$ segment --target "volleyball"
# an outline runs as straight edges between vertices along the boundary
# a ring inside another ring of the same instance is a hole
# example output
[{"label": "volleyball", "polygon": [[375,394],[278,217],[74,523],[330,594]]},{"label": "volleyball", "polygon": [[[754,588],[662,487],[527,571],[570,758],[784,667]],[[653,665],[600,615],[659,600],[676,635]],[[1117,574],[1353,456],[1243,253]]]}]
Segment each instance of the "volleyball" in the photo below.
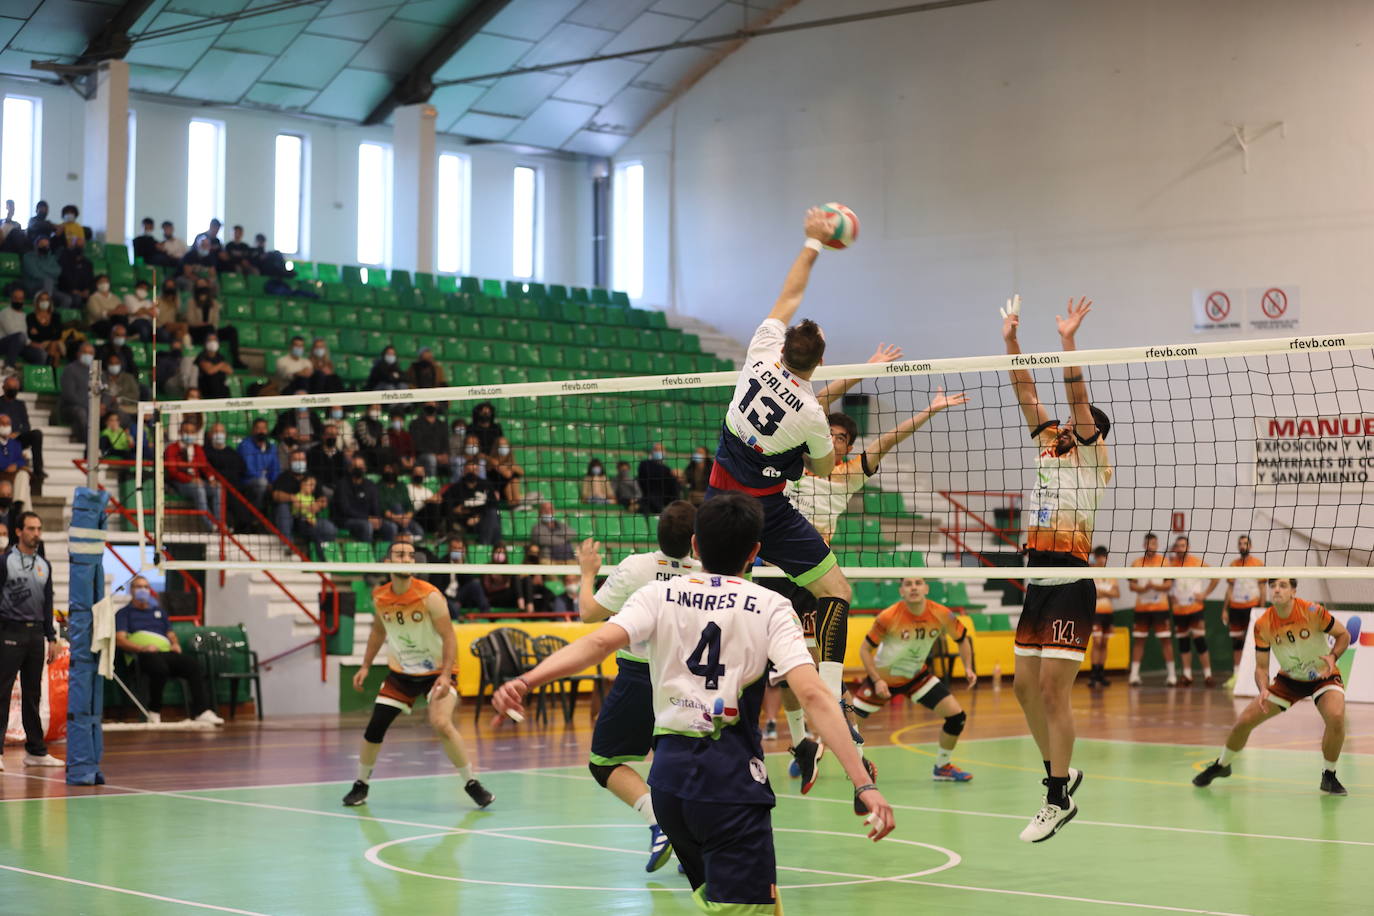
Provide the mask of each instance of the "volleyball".
[{"label": "volleyball", "polygon": [[823,211],[836,214],[837,218],[835,228],[831,238],[823,240],[823,244],[831,249],[842,250],[851,246],[857,239],[859,232],[859,219],[852,209],[840,203],[832,202],[826,204],[821,207]]},{"label": "volleyball", "polygon": [[171,645],[170,640],[162,634],[152,631],[141,630],[131,633],[128,638],[131,643],[138,646],[152,646],[161,652],[170,651]]}]

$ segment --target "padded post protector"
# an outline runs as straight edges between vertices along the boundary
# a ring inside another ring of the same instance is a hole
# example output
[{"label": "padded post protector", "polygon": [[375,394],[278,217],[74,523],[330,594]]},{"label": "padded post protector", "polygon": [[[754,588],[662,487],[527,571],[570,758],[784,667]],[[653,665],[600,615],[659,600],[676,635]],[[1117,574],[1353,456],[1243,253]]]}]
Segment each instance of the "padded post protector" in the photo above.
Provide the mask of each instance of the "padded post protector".
[{"label": "padded post protector", "polygon": [[[69,603],[70,674],[68,693],[68,725],[66,782],[71,785],[99,785],[105,782],[99,766],[103,752],[103,687],[97,675],[97,660],[91,649],[93,625],[92,606],[104,597],[103,553],[70,552]],[[98,529],[106,528],[105,508],[110,498],[108,493],[79,486],[74,496],[71,526]],[[90,543],[95,539],[71,537],[70,543]]]}]

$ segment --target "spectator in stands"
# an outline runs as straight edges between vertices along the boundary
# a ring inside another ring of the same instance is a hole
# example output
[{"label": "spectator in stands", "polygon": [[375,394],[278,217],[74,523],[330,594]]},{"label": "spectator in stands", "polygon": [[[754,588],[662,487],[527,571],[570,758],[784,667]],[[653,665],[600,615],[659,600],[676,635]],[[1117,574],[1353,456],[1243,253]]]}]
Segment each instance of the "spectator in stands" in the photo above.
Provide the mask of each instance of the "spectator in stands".
[{"label": "spectator in stands", "polygon": [[453,420],[450,425],[448,448],[448,452],[450,456],[450,465],[449,476],[455,479],[460,476],[465,459],[463,447],[466,439],[466,420],[460,417]]},{"label": "spectator in stands", "polygon": [[111,460],[133,460],[135,453],[135,442],[133,437],[121,422],[120,415],[115,411],[108,411],[102,418],[102,427],[99,446],[102,459]]},{"label": "spectator in stands", "polygon": [[414,465],[415,453],[412,439],[406,428],[405,414],[398,409],[392,412],[385,440],[386,444],[395,455],[397,461],[401,468],[408,470]]},{"label": "spectator in stands", "polygon": [[408,387],[416,389],[425,388],[443,387],[447,383],[442,367],[434,361],[432,348],[428,346],[421,346],[417,358],[406,371],[405,379]]},{"label": "spectator in stands", "polygon": [[358,450],[358,444],[354,434],[352,425],[347,421],[343,407],[336,405],[329,409],[327,415],[328,421],[335,425],[341,449],[351,458]]},{"label": "spectator in stands", "polygon": [[307,446],[297,441],[297,431],[293,424],[283,428],[274,436],[277,440],[277,453],[280,465],[284,469],[289,467],[292,453],[298,449],[304,450]]},{"label": "spectator in stands", "polygon": [[81,343],[78,349],[77,358],[64,367],[60,377],[60,393],[59,402],[61,414],[65,420],[72,424],[75,441],[83,443],[87,440],[87,435],[90,366],[94,360],[94,347],[89,343]]},{"label": "spectator in stands", "polygon": [[42,290],[52,295],[60,307],[67,308],[71,305],[70,297],[59,289],[59,283],[62,273],[61,260],[52,252],[50,239],[41,236],[35,241],[33,249],[22,255],[21,262],[21,275],[24,288],[29,295],[35,295]]},{"label": "spectator in stands", "polygon": [[199,247],[203,244],[207,246],[217,259],[223,248],[223,243],[219,235],[222,225],[221,221],[216,218],[212,218],[206,231],[197,234],[192,243],[192,247]]},{"label": "spectator in stands", "polygon": [[[198,411],[188,411],[186,412],[176,412],[171,415],[171,424],[169,428],[179,429],[183,423],[191,424],[198,436],[204,431],[204,415]],[[195,387],[191,387],[185,393],[185,400],[201,400],[201,391]]]},{"label": "spectator in stands", "polygon": [[383,351],[379,359],[374,362],[369,375],[363,386],[364,390],[400,390],[407,387],[402,373],[397,363],[397,355],[394,347],[388,345]]},{"label": "spectator in stands", "polygon": [[566,615],[571,618],[579,614],[579,594],[581,586],[581,578],[575,574],[562,577],[562,591],[552,601],[552,612]]},{"label": "spectator in stands", "polygon": [[567,524],[556,518],[553,503],[546,501],[539,505],[540,518],[530,531],[530,543],[539,546],[543,563],[558,563],[571,561],[574,554],[573,541],[576,535]]},{"label": "spectator in stands", "polygon": [[398,531],[412,532],[417,525],[407,483],[398,479],[395,465],[388,463],[383,468],[381,474],[381,482],[378,486],[378,495],[383,517]]},{"label": "spectator in stands", "polygon": [[713,466],[713,461],[707,449],[703,447],[697,447],[693,452],[688,463],[682,471],[682,483],[686,491],[686,498],[694,505],[699,505],[703,502]]},{"label": "spectator in stands", "polygon": [[134,421],[140,394],[139,386],[132,374],[127,372],[120,356],[112,354],[102,364],[104,372],[102,399],[102,410],[118,410],[124,424],[129,427]]},{"label": "spectator in stands", "polygon": [[432,401],[422,404],[421,415],[409,423],[409,433],[417,463],[425,469],[427,476],[434,477],[441,462],[446,468],[449,460],[448,445],[448,430],[438,415],[438,404]]},{"label": "spectator in stands", "polygon": [[23,448],[8,417],[0,416],[0,480],[10,483],[12,487],[13,501],[10,513],[11,518],[20,510],[32,508],[31,470],[23,452]]},{"label": "spectator in stands", "polygon": [[35,429],[31,424],[26,404],[19,396],[22,385],[21,376],[15,375],[5,379],[3,383],[3,397],[0,397],[0,416],[10,419],[12,434],[23,447],[31,452],[35,495],[41,495],[41,483],[45,479],[43,451],[43,430]]},{"label": "spectator in stands", "polygon": [[370,405],[364,414],[354,423],[354,435],[357,442],[357,448],[366,460],[371,471],[378,472],[387,461],[395,461],[395,456],[385,442],[386,427],[382,417],[382,408],[377,405]]},{"label": "spectator in stands", "polygon": [[216,399],[229,397],[228,380],[235,372],[221,352],[219,340],[215,334],[210,334],[205,338],[204,347],[195,359],[198,372],[197,385],[200,389],[203,397]]},{"label": "spectator in stands", "polygon": [[[148,281],[140,279],[136,283],[133,291],[124,295],[122,300],[125,314],[130,322],[132,329],[139,333],[140,339],[147,342],[152,340],[152,325],[158,314],[157,306],[151,299],[151,288]],[[140,320],[148,325],[146,334],[141,332],[138,327],[134,327]]]},{"label": "spectator in stands", "polygon": [[35,298],[35,310],[26,317],[27,332],[30,344],[43,350],[47,355],[49,364],[55,366],[60,365],[64,359],[66,351],[62,339],[63,331],[53,313],[52,298],[47,292],[40,292]]},{"label": "spectator in stands", "polygon": [[21,361],[37,365],[46,364],[48,358],[46,351],[30,343],[27,330],[27,316],[25,312],[25,293],[22,287],[12,286],[10,297],[10,308],[0,312],[0,350],[6,366],[17,368]]},{"label": "spectator in stands", "polygon": [[[454,572],[448,573],[437,573],[426,576],[427,580],[444,594],[451,620],[458,620],[463,609],[480,609],[486,599],[479,576]],[[467,563],[466,546],[462,537],[451,537],[448,542],[447,561],[455,566],[462,566]]]},{"label": "spectator in stands", "polygon": [[200,344],[213,333],[227,350],[233,369],[247,368],[240,358],[238,347],[238,333],[235,327],[222,324],[222,308],[209,281],[197,278],[194,285],[192,298],[186,303],[186,316],[190,337],[194,343]]},{"label": "spectator in stands", "polygon": [[243,501],[236,495],[242,495],[239,483],[246,474],[246,464],[241,454],[229,445],[226,426],[221,423],[213,423],[205,440],[205,455],[209,465],[234,489],[233,493],[225,492],[225,513],[234,531],[241,532],[250,530],[254,526],[255,518]]},{"label": "spectator in stands", "polygon": [[271,277],[284,278],[290,275],[286,268],[285,257],[278,251],[268,249],[266,236],[260,233],[255,236],[255,245],[252,252],[252,264],[260,274]]},{"label": "spectator in stands", "polygon": [[155,303],[157,328],[155,337],[159,343],[178,343],[189,336],[189,327],[182,315],[181,298],[174,281],[169,280],[162,285],[162,293]]},{"label": "spectator in stands", "polygon": [[614,493],[610,482],[605,473],[605,468],[600,458],[592,458],[580,483],[579,488],[580,501],[589,504],[608,504],[614,499]]},{"label": "spectator in stands", "polygon": [[[483,574],[481,580],[484,600],[478,600],[478,610],[487,614],[493,606],[505,608],[513,607],[522,612],[526,611],[530,604],[530,577],[498,574]],[[491,562],[495,564],[508,564],[507,550],[504,545],[497,543],[492,551]]]},{"label": "spectator in stands", "polygon": [[661,443],[655,443],[650,446],[648,458],[641,461],[638,468],[637,477],[641,493],[639,511],[645,515],[658,516],[667,504],[677,499],[679,495],[680,485],[675,475],[664,461],[664,451]]},{"label": "spectator in stands", "polygon": [[320,440],[307,451],[307,465],[309,473],[320,482],[321,495],[332,501],[335,492],[340,484],[349,476],[349,463],[339,444],[337,429],[333,423],[324,423]]},{"label": "spectator in stands", "polygon": [[28,236],[36,243],[40,238],[50,239],[56,231],[54,224],[48,219],[49,211],[49,205],[45,200],[39,200],[35,207],[35,214],[30,220],[27,227]]},{"label": "spectator in stands", "polygon": [[280,394],[287,395],[310,392],[314,367],[312,360],[306,356],[304,339],[300,336],[291,338],[289,351],[277,357],[275,374]]},{"label": "spectator in stands", "polygon": [[[5,215],[0,221],[0,251],[22,254],[28,248],[27,241],[27,236],[18,222],[14,220],[15,205],[13,200],[5,200]],[[21,236],[25,244],[17,247],[15,243],[20,242]]]},{"label": "spectator in stands", "polygon": [[176,492],[191,502],[197,511],[210,514],[201,516],[206,529],[213,532],[217,529],[216,519],[220,519],[223,493],[208,471],[210,467],[203,447],[197,445],[197,435],[193,424],[182,423],[178,440],[166,446],[164,460],[167,464],[166,475]]},{"label": "spectator in stands", "polygon": [[252,502],[260,507],[265,505],[265,497],[281,470],[276,447],[268,441],[268,427],[266,419],[259,417],[254,419],[249,436],[239,443],[237,449],[244,464],[243,474],[238,478],[240,491],[250,498]]},{"label": "spectator in stands", "polygon": [[331,393],[343,391],[344,387],[342,381],[338,375],[326,342],[323,338],[316,338],[313,343],[310,357],[314,371],[311,377],[310,393]]},{"label": "spectator in stands", "polygon": [[303,447],[313,444],[321,437],[324,423],[318,411],[301,404],[295,408],[287,408],[279,413],[273,431],[273,436],[279,439],[283,438],[288,428],[292,429],[292,434]]},{"label": "spectator in stands", "polygon": [[109,276],[101,273],[95,277],[95,289],[86,300],[85,319],[91,333],[97,337],[108,337],[113,324],[116,320],[124,324],[143,341],[151,340],[152,332],[151,322],[145,319],[136,322],[132,320],[129,310],[121,297],[111,291]]},{"label": "spectator in stands", "polygon": [[178,272],[175,281],[179,289],[190,289],[199,285],[198,281],[203,281],[213,287],[212,292],[218,292],[218,255],[212,247],[210,241],[202,236],[182,257],[178,267]]},{"label": "spectator in stands", "polygon": [[308,475],[306,453],[298,448],[291,453],[289,466],[274,481],[271,493],[274,504],[273,523],[288,538],[310,543],[332,542],[337,537],[337,530],[330,520],[318,517],[327,507],[327,501],[316,492],[317,483]]},{"label": "spectator in stands", "polygon": [[[554,596],[548,587],[546,577],[542,575],[528,576],[530,601],[526,604],[528,610],[537,612],[546,613],[552,610]],[[541,548],[536,544],[531,543],[526,545],[523,561],[525,565],[541,565],[543,562]]]},{"label": "spectator in stands", "polygon": [[175,233],[174,224],[170,221],[164,221],[161,226],[164,238],[157,244],[158,258],[156,265],[171,269],[179,268],[182,260],[188,250],[186,243],[177,237]]},{"label": "spectator in stands", "polygon": [[469,460],[476,461],[478,476],[482,479],[488,479],[488,469],[490,461],[487,455],[482,454],[479,437],[470,432],[465,438],[460,454],[456,458],[465,465]]},{"label": "spectator in stands", "polygon": [[[418,537],[427,532],[437,532],[442,522],[443,508],[442,497],[439,491],[430,489],[427,483],[428,478],[424,468],[418,465],[411,469],[407,489],[408,501],[414,513],[413,527],[408,529]],[[419,528],[419,534],[413,529]]]},{"label": "spectator in stands", "polygon": [[470,460],[465,464],[463,476],[444,489],[442,504],[443,517],[451,533],[476,536],[479,542],[485,544],[495,544],[500,538],[500,515],[497,507],[499,498],[491,482],[477,477],[476,462]]},{"label": "spectator in stands", "polygon": [[87,299],[94,290],[95,282],[94,266],[85,253],[85,237],[78,236],[73,243],[64,249],[59,256],[61,271],[58,281],[58,288],[70,298],[70,308],[83,309]]},{"label": "spectator in stands", "polygon": [[254,274],[258,272],[252,262],[252,255],[253,249],[244,239],[244,227],[236,224],[232,229],[232,239],[224,245],[223,251],[224,257],[224,270],[245,274]]},{"label": "spectator in stands", "polygon": [[145,265],[153,265],[157,263],[158,247],[158,242],[154,234],[155,222],[151,217],[145,217],[141,220],[142,234],[134,238],[131,243],[132,254],[137,262],[140,258]]},{"label": "spectator in stands", "polygon": [[467,432],[469,436],[476,436],[478,441],[480,454],[485,456],[493,454],[496,441],[504,435],[501,425],[495,422],[495,408],[490,402],[481,402],[475,407],[472,420],[468,427]]},{"label": "spectator in stands", "polygon": [[192,352],[189,337],[173,339],[167,351],[156,354],[157,363],[157,380],[161,385],[165,397],[174,398],[182,398],[192,389],[198,390],[199,369]]},{"label": "spectator in stands", "polygon": [[623,508],[631,512],[637,512],[642,495],[639,483],[632,475],[629,463],[622,460],[617,463],[617,473],[613,485],[616,502]]},{"label": "spectator in stands", "polygon": [[128,344],[127,329],[123,322],[117,321],[111,325],[109,339],[96,350],[95,358],[101,361],[102,365],[107,363],[113,356],[118,356],[125,370],[131,375],[136,377],[139,369],[133,350]]},{"label": "spectator in stands", "polygon": [[61,216],[62,221],[57,228],[56,235],[59,243],[67,247],[72,247],[78,244],[83,244],[91,238],[91,230],[79,223],[79,210],[74,204],[64,205]]},{"label": "spectator in stands", "polygon": [[[149,681],[148,722],[160,723],[164,688],[169,677],[183,678],[189,686],[188,716],[196,721],[222,725],[224,721],[212,708],[211,696],[199,665],[194,657],[183,653],[176,634],[158,603],[148,580],[142,576],[135,576],[130,583],[132,601],[115,613],[115,643],[117,648],[131,655],[138,668]],[[130,638],[145,633],[161,638]],[[165,642],[168,648],[164,651],[159,644]]]},{"label": "spectator in stands", "polygon": [[376,536],[380,536],[383,542],[390,543],[396,534],[396,527],[382,515],[377,487],[366,476],[366,463],[361,459],[357,459],[350,465],[350,473],[344,478],[336,482],[331,503],[331,516],[337,526],[348,531],[354,538],[371,544]]},{"label": "spectator in stands", "polygon": [[491,459],[488,466],[488,478],[492,480],[506,505],[521,508],[523,498],[521,481],[524,476],[524,468],[516,462],[510,442],[504,436],[497,439],[495,454]]}]

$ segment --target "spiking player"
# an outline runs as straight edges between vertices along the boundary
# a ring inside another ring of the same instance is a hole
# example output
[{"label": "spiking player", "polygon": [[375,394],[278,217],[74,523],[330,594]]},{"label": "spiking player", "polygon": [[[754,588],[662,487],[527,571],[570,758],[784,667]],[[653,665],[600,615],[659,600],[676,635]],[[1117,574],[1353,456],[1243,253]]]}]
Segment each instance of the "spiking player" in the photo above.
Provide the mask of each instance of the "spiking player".
[{"label": "spiking player", "polygon": [[865,718],[877,711],[895,695],[906,696],[944,719],[936,762],[932,772],[933,781],[968,782],[972,775],[951,764],[952,752],[965,726],[967,717],[958,701],[928,667],[928,656],[936,641],[948,637],[956,642],[969,688],[973,688],[978,680],[973,665],[972,639],[950,608],[928,599],[929,587],[924,578],[910,577],[902,579],[900,589],[901,599],[881,612],[876,618],[859,652],[867,677],[851,686],[853,708],[858,716]]},{"label": "spiking player", "polygon": [[633,643],[647,643],[654,701],[656,739],[649,780],[654,807],[691,884],[698,907],[707,913],[780,913],[771,822],[772,794],[756,725],[767,674],[774,681],[787,677],[821,737],[830,743],[869,812],[870,839],[882,839],[893,827],[892,809],[866,775],[836,701],[817,674],[789,600],[743,578],[760,549],[765,513],[758,501],[738,492],[707,500],[698,511],[693,546],[706,572],[650,584],[636,592],[614,618],[497,690],[492,701],[498,710],[519,710],[523,697],[542,684],[580,670]]},{"label": "spiking player", "polygon": [[[1132,643],[1129,685],[1135,687],[1141,686],[1140,669],[1148,637],[1153,632],[1159,642],[1166,665],[1166,685],[1172,687],[1177,685],[1173,644],[1170,631],[1168,593],[1172,583],[1166,579],[1130,579],[1127,586],[1136,596],[1132,627]],[[1143,556],[1132,562],[1132,567],[1145,568],[1159,568],[1165,566],[1165,558],[1158,550],[1158,536],[1149,532],[1143,539]]]},{"label": "spiking player", "polygon": [[[1205,599],[1215,588],[1220,580],[1173,578],[1169,590],[1169,599],[1173,614],[1174,629],[1179,644],[1180,686],[1191,687],[1193,682],[1189,653],[1190,642],[1202,668],[1205,687],[1215,686],[1206,639],[1204,611]],[[1175,541],[1166,565],[1175,568],[1196,568],[1204,565],[1201,558],[1189,552],[1190,541],[1186,536],[1178,536]]]},{"label": "spiking player", "polygon": [[[1255,680],[1260,695],[1242,711],[1218,757],[1193,779],[1194,786],[1206,787],[1215,779],[1231,776],[1233,758],[1244,748],[1252,731],[1263,722],[1287,710],[1303,699],[1311,696],[1325,724],[1322,746],[1324,764],[1319,790],[1330,795],[1348,795],[1336,775],[1337,762],[1345,737],[1345,694],[1337,663],[1350,644],[1350,633],[1324,606],[1296,597],[1297,581],[1289,577],[1268,580],[1273,603],[1255,624]],[[1280,671],[1270,680],[1270,652],[1276,657]]]},{"label": "spiking player", "polygon": [[[1265,604],[1266,581],[1254,578],[1228,578],[1223,603],[1223,622],[1228,628],[1233,650],[1233,672],[1225,685],[1233,688],[1235,681],[1235,671],[1239,669],[1240,661],[1253,610]],[[1251,567],[1263,565],[1261,559],[1252,553],[1252,542],[1249,535],[1240,535],[1237,540],[1238,558],[1230,563],[1230,567]]]},{"label": "spiking player", "polygon": [[[370,779],[387,730],[401,712],[410,713],[420,695],[428,696],[428,721],[439,737],[443,750],[465,781],[464,790],[479,807],[486,808],[495,798],[475,777],[472,764],[454,720],[456,705],[456,639],[443,594],[429,583],[399,571],[390,575],[390,581],[372,590],[375,613],[362,664],[353,679],[353,687],[361,692],[371,665],[385,641],[390,670],[378,694],[361,746],[358,778],[342,801],[345,806],[359,806],[367,801]],[[416,562],[414,545],[397,541],[390,546],[384,562],[406,564]]]},{"label": "spiking player", "polygon": [[[617,675],[598,715],[592,736],[589,770],[596,781],[639,814],[650,827],[650,855],[645,871],[654,872],[670,860],[673,851],[655,816],[649,789],[638,773],[626,764],[644,760],[652,747],[654,725],[653,692],[650,680],[647,645],[637,644],[617,652]],[[591,586],[602,565],[600,545],[590,537],[579,546],[578,557],[585,586],[579,593],[580,619],[589,623],[604,621],[621,610],[629,598],[643,586],[699,569],[699,564],[690,555],[697,507],[681,499],[666,506],[658,519],[657,534],[659,550],[631,555],[622,560],[594,595]]]},{"label": "spiking player", "polygon": [[[1092,580],[1075,576],[1071,570],[1088,566],[1096,511],[1113,473],[1105,441],[1111,425],[1106,413],[1091,405],[1082,369],[1066,364],[1062,374],[1071,417],[1064,423],[1052,419],[1039,399],[1032,375],[1024,369],[1011,369],[1010,376],[1020,406],[1038,450],[1036,488],[1032,496],[1028,541],[1028,564],[1033,567],[1065,567],[1066,576],[1030,580],[1015,638],[1016,669],[1013,688],[1046,765],[1046,802],[1019,836],[1023,841],[1040,842],[1051,838],[1078,813],[1072,795],[1083,775],[1070,766],[1075,733],[1071,700],[1072,685],[1085,655],[1094,617],[1097,593]],[[1092,307],[1086,297],[1068,303],[1067,317],[1055,316],[1064,352],[1076,350],[1075,334]],[[1003,311],[1003,335],[1008,355],[1021,354],[1017,337],[1020,307],[1019,295]]]},{"label": "spiking player", "polygon": [[[1120,583],[1114,579],[1095,579],[1096,601],[1093,634],[1094,638],[1089,683],[1089,687],[1106,687],[1111,685],[1105,674],[1105,665],[1107,653],[1107,645],[1113,629],[1114,600],[1120,597]],[[1106,546],[1100,545],[1094,548],[1091,562],[1093,566],[1104,567],[1108,565],[1109,551]]]}]

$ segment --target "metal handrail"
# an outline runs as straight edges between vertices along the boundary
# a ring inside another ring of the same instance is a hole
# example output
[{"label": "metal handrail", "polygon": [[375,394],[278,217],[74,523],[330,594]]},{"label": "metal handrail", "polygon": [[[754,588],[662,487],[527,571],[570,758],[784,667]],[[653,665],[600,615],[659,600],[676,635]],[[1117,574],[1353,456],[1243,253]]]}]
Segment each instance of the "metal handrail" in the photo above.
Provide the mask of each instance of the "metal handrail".
[{"label": "metal handrail", "polygon": [[[975,495],[1006,497],[1017,510],[1023,495],[1019,493],[1000,491],[941,491],[937,493],[955,507],[954,526],[952,530],[942,526],[938,530],[953,542],[958,549],[955,556],[961,556],[965,553],[970,554],[984,566],[996,568],[998,566],[980,552],[968,545],[961,536],[967,531],[977,530],[992,534],[999,540],[1020,552],[1021,545],[1007,537],[1004,530],[989,524],[984,518],[954,497]],[[976,528],[965,528],[960,521],[964,515],[978,524]],[[1011,579],[1012,584],[1024,593],[1026,589],[1021,580]]]}]

